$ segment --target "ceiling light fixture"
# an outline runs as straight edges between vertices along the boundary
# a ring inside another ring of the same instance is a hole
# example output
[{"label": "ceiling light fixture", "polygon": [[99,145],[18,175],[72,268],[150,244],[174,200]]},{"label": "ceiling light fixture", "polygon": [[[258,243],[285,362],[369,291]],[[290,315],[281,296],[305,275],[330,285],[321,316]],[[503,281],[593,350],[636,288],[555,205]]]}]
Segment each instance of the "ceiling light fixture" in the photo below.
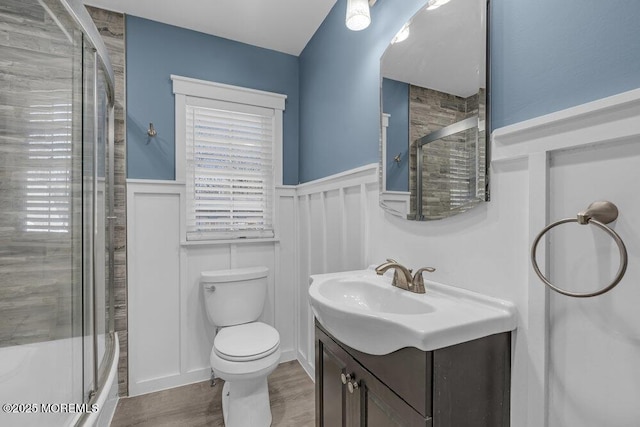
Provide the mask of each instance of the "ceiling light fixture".
[{"label": "ceiling light fixture", "polygon": [[401,42],[405,40],[409,37],[410,33],[410,24],[406,23],[395,36],[391,42],[391,44],[393,44]]},{"label": "ceiling light fixture", "polygon": [[449,2],[451,0],[429,0],[428,4],[427,5],[426,10],[432,10],[436,9],[441,6]]},{"label": "ceiling light fixture", "polygon": [[347,0],[346,23],[347,28],[353,31],[358,31],[363,30],[369,26],[371,22],[371,20],[368,0]]}]

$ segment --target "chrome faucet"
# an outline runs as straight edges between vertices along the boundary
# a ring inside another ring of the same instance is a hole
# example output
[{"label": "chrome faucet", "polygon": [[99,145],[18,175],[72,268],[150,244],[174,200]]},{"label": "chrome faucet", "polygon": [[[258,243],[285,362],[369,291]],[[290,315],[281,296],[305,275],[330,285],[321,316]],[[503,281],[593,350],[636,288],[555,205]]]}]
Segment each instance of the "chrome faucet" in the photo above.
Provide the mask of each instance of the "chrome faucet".
[{"label": "chrome faucet", "polygon": [[381,275],[389,269],[394,268],[394,275],[392,285],[405,290],[416,293],[425,293],[425,288],[422,274],[424,271],[431,272],[435,271],[435,268],[429,267],[425,267],[418,270],[412,278],[412,271],[392,259],[387,259],[387,261],[375,268],[376,274]]}]

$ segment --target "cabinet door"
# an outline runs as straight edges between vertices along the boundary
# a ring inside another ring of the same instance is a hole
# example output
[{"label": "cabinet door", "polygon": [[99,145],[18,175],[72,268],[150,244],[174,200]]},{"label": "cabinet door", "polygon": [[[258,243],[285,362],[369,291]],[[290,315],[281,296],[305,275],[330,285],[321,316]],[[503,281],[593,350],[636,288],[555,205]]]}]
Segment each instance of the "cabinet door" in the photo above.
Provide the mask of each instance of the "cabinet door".
[{"label": "cabinet door", "polygon": [[359,395],[347,392],[347,388],[341,378],[351,372],[350,367],[354,362],[350,356],[329,338],[316,330],[316,427],[356,427],[360,425]]},{"label": "cabinet door", "polygon": [[415,410],[384,384],[358,364],[348,366],[357,385],[357,387],[353,394],[358,394],[360,402],[360,427],[431,427],[431,418],[425,418]]},{"label": "cabinet door", "polygon": [[[371,373],[321,330],[316,327],[316,427],[431,427],[431,418],[425,418]],[[345,375],[346,385],[342,381],[342,375]]]}]

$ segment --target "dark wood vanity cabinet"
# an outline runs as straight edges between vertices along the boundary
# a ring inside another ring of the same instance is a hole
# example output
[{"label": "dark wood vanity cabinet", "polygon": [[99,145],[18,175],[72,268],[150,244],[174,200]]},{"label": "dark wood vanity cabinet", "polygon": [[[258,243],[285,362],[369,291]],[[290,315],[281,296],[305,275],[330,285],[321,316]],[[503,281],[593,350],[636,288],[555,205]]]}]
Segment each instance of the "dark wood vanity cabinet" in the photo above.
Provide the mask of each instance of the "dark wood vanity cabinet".
[{"label": "dark wood vanity cabinet", "polygon": [[405,348],[386,355],[376,356],[360,352],[345,345],[334,338],[316,322],[316,427],[393,427],[397,426],[446,427],[509,427],[510,379],[510,333],[498,334],[445,348],[427,352],[412,348]]}]

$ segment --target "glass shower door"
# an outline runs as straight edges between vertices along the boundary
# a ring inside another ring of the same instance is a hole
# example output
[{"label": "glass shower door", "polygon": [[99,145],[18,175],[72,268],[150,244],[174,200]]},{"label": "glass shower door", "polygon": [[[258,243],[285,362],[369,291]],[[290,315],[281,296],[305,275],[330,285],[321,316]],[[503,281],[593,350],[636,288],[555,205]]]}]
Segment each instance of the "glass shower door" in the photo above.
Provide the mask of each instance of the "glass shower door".
[{"label": "glass shower door", "polygon": [[[82,402],[84,398],[82,382],[82,212],[82,193],[76,190],[82,187],[82,32],[72,30],[75,25],[59,4],[34,0],[3,0],[0,4],[0,23],[4,32],[0,42],[0,400],[4,403],[43,403]],[[66,425],[75,415],[67,413],[26,415],[0,413],[0,425]]]},{"label": "glass shower door", "polygon": [[[12,404],[81,404],[89,401],[105,377],[103,372],[113,352],[113,304],[112,299],[113,255],[110,218],[113,207],[113,145],[111,89],[95,50],[62,3],[57,0],[1,0],[0,5],[0,115],[0,402]],[[37,414],[0,412],[0,425],[23,426],[68,425],[76,422],[81,415],[60,410],[46,413],[39,405]]]},{"label": "glass shower door", "polygon": [[85,40],[83,52],[83,90],[85,100],[83,118],[83,256],[85,265],[84,274],[84,383],[85,397],[90,398],[99,386],[106,363],[113,345],[113,334],[112,310],[113,304],[110,300],[111,280],[113,273],[113,258],[111,224],[113,205],[112,177],[113,151],[110,147],[111,111],[106,80],[93,46]]}]

